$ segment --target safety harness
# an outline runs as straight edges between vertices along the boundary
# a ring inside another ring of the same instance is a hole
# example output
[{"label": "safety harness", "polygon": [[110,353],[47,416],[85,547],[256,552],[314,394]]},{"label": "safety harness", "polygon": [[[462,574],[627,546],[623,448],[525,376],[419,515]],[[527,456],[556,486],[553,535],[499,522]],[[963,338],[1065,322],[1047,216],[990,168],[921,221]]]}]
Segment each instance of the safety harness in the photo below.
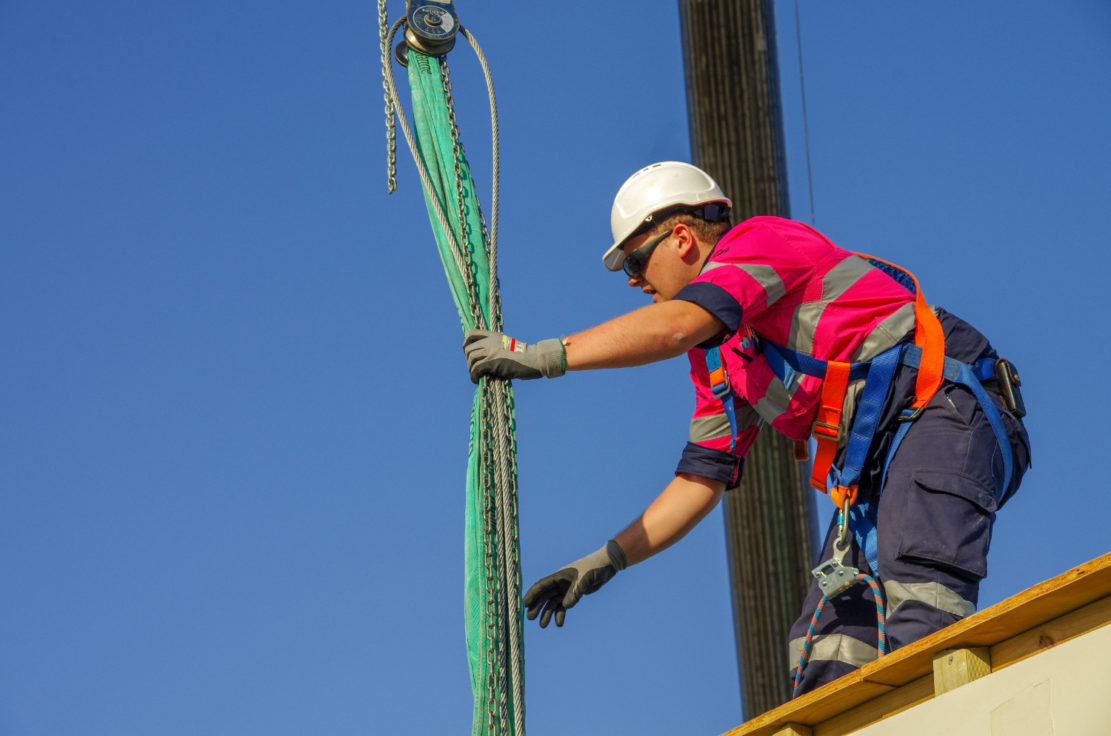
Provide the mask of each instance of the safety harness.
[{"label": "safety harness", "polygon": [[[1011,446],[1000,414],[981,382],[1000,376],[995,359],[987,358],[970,365],[945,356],[945,333],[935,313],[929,308],[913,274],[893,264],[868,255],[856,254],[904,286],[914,295],[915,328],[914,343],[900,343],[868,361],[856,362],[824,361],[760,338],[764,354],[774,373],[788,386],[797,373],[823,378],[818,410],[811,432],[817,444],[810,483],[815,488],[829,494],[858,541],[874,574],[878,572],[875,518],[877,498],[867,501],[858,498],[859,481],[893,380],[900,365],[916,370],[914,399],[898,418],[898,426],[883,464],[883,478],[906,433],[945,380],[965,386],[975,395],[994,433],[1002,455],[1004,469],[1002,483],[995,489],[997,502],[1010,486],[1013,470]],[[721,402],[731,428],[730,451],[734,448],[738,433],[732,391],[717,347],[706,351],[711,390]],[[845,428],[843,407],[850,381],[865,379],[840,466],[833,466]],[[814,573],[823,582],[818,566]]]},{"label": "safety harness", "polygon": [[[838,508],[838,532],[831,559],[822,562],[812,572],[823,595],[814,613],[794,675],[794,695],[798,695],[824,603],[859,583],[867,583],[873,591],[877,612],[877,655],[883,656],[886,650],[884,594],[878,579],[878,552],[876,522],[878,495],[885,484],[888,469],[906,433],[945,380],[967,387],[976,397],[994,433],[1003,461],[1003,480],[994,492],[999,503],[1011,484],[1014,455],[1000,414],[981,382],[997,378],[1007,408],[1021,417],[1025,412],[1018,389],[1019,379],[1007,361],[986,358],[969,365],[946,356],[944,331],[935,313],[928,307],[914,275],[893,264],[871,256],[855,254],[894,279],[914,295],[915,330],[914,343],[903,342],[864,362],[824,361],[760,338],[760,343],[771,369],[787,387],[799,373],[823,379],[819,404],[811,434],[817,443],[810,485],[829,494]],[[898,426],[884,460],[881,484],[873,500],[858,499],[859,482],[891,385],[900,364],[916,371],[914,400],[898,416]],[[738,430],[731,388],[718,347],[705,351],[712,394],[721,401],[731,429],[730,450],[735,448]],[[833,465],[845,427],[843,408],[850,381],[865,379],[840,467]],[[871,574],[843,564],[850,530],[867,561]],[[796,444],[796,459],[805,460],[805,456]]]}]

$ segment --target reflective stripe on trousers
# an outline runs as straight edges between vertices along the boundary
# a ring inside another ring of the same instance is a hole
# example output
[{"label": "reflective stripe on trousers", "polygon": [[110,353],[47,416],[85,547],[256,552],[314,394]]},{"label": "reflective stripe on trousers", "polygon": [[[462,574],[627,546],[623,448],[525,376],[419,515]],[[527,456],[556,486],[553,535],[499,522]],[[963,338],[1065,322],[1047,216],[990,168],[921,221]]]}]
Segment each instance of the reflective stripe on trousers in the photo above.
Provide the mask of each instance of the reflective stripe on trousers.
[{"label": "reflective stripe on trousers", "polygon": [[[880,498],[877,517],[879,578],[887,599],[886,632],[889,652],[959,620],[975,611],[980,580],[987,574],[986,561],[996,509],[994,478],[1001,476],[1001,460],[995,437],[974,396],[964,387],[948,384],[940,390],[908,432],[888,470],[887,484]],[[860,584],[827,602],[820,619],[809,663],[804,672],[802,692],[830,681],[876,658],[876,612],[870,587]],[[804,603],[803,611],[791,629],[789,672],[793,673],[814,611],[823,596],[813,582]],[[1028,464],[1029,446],[1024,427],[1009,414],[1002,412],[1015,455],[1012,487],[1017,486]],[[885,455],[889,436],[878,441],[863,481],[880,477],[875,466]],[[870,572],[854,538],[844,563]],[[837,525],[831,521],[821,559],[830,558]]]}]

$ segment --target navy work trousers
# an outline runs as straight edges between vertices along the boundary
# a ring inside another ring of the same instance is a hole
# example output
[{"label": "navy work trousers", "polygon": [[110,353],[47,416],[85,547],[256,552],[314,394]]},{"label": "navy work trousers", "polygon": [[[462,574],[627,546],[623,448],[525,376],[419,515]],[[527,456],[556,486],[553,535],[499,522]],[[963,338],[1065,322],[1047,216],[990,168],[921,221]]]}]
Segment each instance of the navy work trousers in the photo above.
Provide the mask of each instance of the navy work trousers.
[{"label": "navy work trousers", "polygon": [[[910,428],[891,463],[877,509],[878,581],[886,595],[886,636],[888,653],[971,614],[976,608],[980,580],[987,575],[986,559],[998,504],[995,489],[1002,480],[1002,456],[996,438],[976,398],[964,386],[944,384]],[[815,631],[809,663],[804,667],[801,693],[813,689],[877,658],[877,615],[871,587],[860,583],[826,603]],[[1004,499],[1012,495],[1029,463],[1029,441],[1022,423],[1004,409],[998,396],[991,394],[1005,422],[1013,452],[1013,477]],[[790,630],[790,674],[793,678],[814,613],[823,595],[815,582],[811,585],[800,616]],[[845,564],[873,574],[852,535]],[[878,480],[891,432],[875,445],[871,477]],[[820,560],[830,559],[837,534],[836,513],[826,536]],[[862,484],[861,493],[872,495]]]}]

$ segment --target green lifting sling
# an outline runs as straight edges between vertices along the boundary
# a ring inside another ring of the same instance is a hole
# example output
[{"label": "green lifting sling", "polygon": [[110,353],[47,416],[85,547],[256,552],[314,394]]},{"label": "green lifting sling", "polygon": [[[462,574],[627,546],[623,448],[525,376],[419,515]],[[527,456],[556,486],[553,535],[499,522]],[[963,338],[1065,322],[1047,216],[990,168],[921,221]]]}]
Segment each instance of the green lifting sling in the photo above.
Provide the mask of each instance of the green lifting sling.
[{"label": "green lifting sling", "polygon": [[[464,549],[466,562],[464,593],[467,649],[474,700],[473,735],[524,736],[523,653],[520,564],[517,510],[516,444],[512,386],[508,381],[483,378],[478,384],[473,402],[467,470]],[[455,123],[445,58],[423,55],[409,48],[407,68],[412,101],[415,136],[410,136],[403,116],[398,116],[421,171],[425,200],[439,252],[464,332],[472,328],[501,329],[496,273],[496,248],[492,248]],[[390,35],[383,35],[382,53],[387,92],[387,116],[396,103],[389,52]],[[470,34],[462,31],[478,52],[482,55]]]}]

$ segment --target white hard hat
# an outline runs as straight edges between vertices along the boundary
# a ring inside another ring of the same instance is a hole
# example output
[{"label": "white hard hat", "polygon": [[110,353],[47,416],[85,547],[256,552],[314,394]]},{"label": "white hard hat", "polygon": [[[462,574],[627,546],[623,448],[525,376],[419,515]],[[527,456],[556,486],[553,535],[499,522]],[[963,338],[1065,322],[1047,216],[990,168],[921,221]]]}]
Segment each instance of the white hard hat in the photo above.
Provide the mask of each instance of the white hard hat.
[{"label": "white hard hat", "polygon": [[718,184],[705,172],[693,165],[681,162],[668,161],[653,164],[642,169],[628,178],[618,191],[611,210],[611,229],[614,243],[603,256],[605,267],[612,271],[620,270],[626,257],[621,245],[644,225],[661,219],[658,215],[690,209],[712,222],[726,218],[732,202],[724,195]]}]

